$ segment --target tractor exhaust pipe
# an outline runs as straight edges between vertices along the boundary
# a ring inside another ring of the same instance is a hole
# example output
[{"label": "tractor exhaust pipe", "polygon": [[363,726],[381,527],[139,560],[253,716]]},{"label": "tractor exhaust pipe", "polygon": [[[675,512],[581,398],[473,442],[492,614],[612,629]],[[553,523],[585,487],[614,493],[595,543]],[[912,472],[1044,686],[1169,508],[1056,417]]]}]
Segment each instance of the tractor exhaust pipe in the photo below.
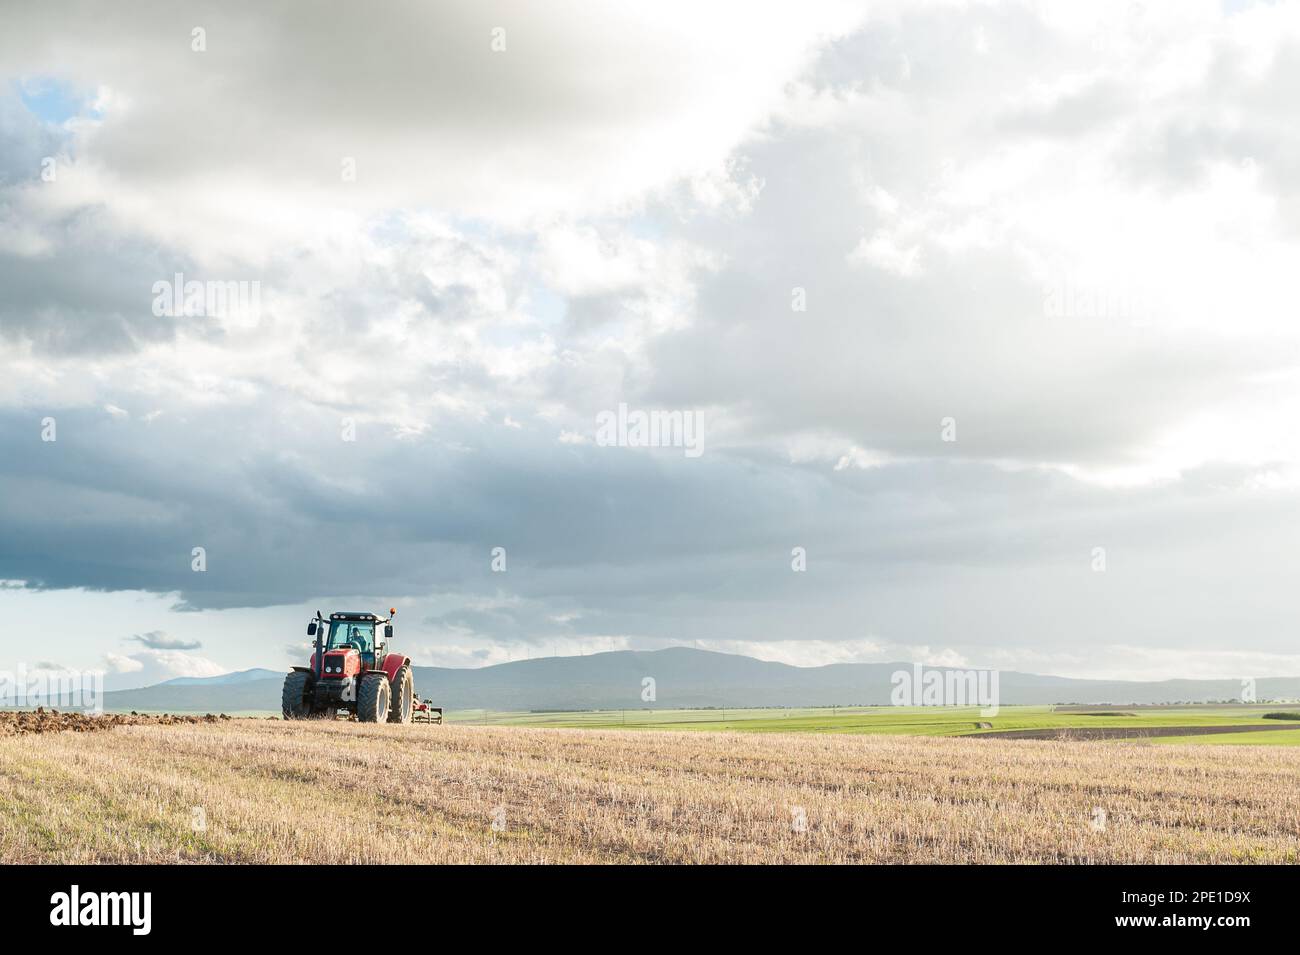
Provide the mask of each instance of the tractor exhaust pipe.
[{"label": "tractor exhaust pipe", "polygon": [[322,631],[324,622],[319,611],[317,613],[317,625],[315,639],[315,654],[316,674],[319,679],[323,678],[323,654]]}]

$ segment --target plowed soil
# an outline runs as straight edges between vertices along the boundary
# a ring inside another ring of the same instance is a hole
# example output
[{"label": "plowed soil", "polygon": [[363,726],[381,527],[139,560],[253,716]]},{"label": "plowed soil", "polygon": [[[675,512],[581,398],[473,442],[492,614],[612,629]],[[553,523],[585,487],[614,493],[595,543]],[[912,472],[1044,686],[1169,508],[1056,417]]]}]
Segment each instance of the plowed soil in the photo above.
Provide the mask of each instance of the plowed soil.
[{"label": "plowed soil", "polygon": [[143,714],[139,713],[90,715],[39,708],[33,711],[10,711],[0,712],[0,736],[13,736],[70,731],[75,732],[92,732],[105,730],[120,726],[214,723],[230,719],[227,715],[201,715]]}]

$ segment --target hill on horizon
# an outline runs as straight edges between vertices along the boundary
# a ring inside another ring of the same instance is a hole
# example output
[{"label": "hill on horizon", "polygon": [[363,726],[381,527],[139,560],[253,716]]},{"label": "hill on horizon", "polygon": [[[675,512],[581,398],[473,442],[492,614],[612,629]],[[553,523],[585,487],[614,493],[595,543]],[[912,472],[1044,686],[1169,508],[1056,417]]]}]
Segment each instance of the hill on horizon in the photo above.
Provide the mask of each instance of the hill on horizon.
[{"label": "hill on horizon", "polygon": [[[911,663],[850,663],[803,667],[713,651],[678,647],[652,651],[612,651],[583,656],[535,658],[475,668],[413,667],[417,694],[448,710],[486,709],[498,711],[850,706],[890,705],[894,673],[914,671]],[[1089,680],[1005,671],[999,673],[1000,705],[1091,704],[1144,704],[1233,700],[1242,696],[1239,680],[1174,680],[1154,682]],[[176,679],[145,688],[105,692],[105,708],[116,710],[166,710],[180,712],[279,712],[283,672],[254,669],[215,677]],[[1300,676],[1258,679],[1255,693],[1259,700],[1300,698]],[[952,668],[926,666],[923,670],[946,672]]]}]

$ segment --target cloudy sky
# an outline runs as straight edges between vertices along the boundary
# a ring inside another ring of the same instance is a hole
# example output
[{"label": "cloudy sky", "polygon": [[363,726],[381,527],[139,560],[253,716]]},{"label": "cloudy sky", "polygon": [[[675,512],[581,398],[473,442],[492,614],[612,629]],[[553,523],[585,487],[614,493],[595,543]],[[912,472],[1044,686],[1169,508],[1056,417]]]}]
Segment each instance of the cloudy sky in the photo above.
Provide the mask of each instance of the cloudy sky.
[{"label": "cloudy sky", "polygon": [[[1300,675],[1293,555],[1300,544],[1300,123],[1300,11],[1295,4],[1234,2],[782,3],[475,3],[273,4],[48,2],[5,11],[0,37],[0,550],[0,666],[107,667],[116,686],[292,662],[311,611],[397,607],[400,644],[421,664],[472,666],[537,655],[687,644],[797,663],[912,660],[1127,678]],[[702,448],[611,446],[596,423],[619,406],[698,422]],[[241,282],[248,308],[158,306],[178,274],[205,290]]]}]

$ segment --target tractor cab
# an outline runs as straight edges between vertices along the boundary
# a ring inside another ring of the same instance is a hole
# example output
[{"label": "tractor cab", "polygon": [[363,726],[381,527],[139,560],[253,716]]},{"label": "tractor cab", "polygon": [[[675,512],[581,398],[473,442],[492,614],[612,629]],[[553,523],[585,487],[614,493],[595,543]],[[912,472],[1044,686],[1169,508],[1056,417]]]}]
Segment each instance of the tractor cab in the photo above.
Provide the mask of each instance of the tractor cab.
[{"label": "tractor cab", "polygon": [[340,619],[330,621],[328,636],[325,643],[326,653],[338,650],[355,650],[364,662],[367,669],[373,669],[376,645],[375,634],[375,626],[373,622]]},{"label": "tractor cab", "polygon": [[384,669],[387,644],[386,632],[391,632],[391,617],[384,620],[371,613],[339,612],[331,615],[329,620],[312,621],[316,631],[308,635],[317,636],[321,663],[318,667],[316,655],[312,657],[311,666],[319,678],[329,680],[345,680],[358,677],[365,672]]}]

